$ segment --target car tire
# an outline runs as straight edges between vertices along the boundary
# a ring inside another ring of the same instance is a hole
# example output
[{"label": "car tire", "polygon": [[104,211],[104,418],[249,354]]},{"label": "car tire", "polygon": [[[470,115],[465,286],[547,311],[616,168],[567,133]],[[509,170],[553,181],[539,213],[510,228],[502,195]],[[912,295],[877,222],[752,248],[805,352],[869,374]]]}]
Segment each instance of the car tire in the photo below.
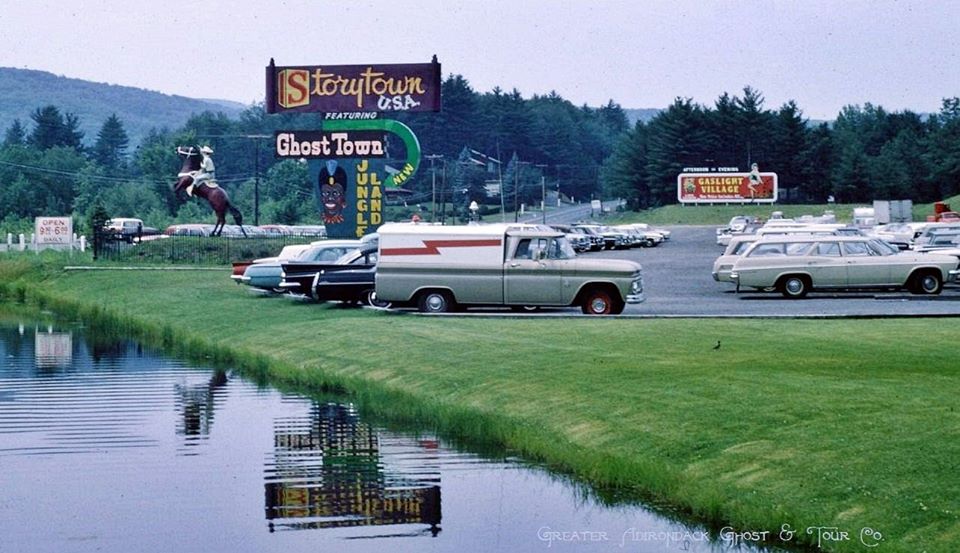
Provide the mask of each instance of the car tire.
[{"label": "car tire", "polygon": [[584,295],[581,307],[583,313],[590,315],[609,315],[622,313],[623,307],[623,302],[611,295],[607,290],[601,288],[597,288],[589,291]]},{"label": "car tire", "polygon": [[422,293],[419,297],[418,302],[419,311],[423,313],[446,313],[454,310],[454,300],[449,292],[438,290],[431,290]]},{"label": "car tire", "polygon": [[941,277],[937,273],[930,271],[925,271],[914,275],[913,280],[912,290],[915,294],[932,295],[940,294],[943,284]]},{"label": "car tire", "polygon": [[807,277],[799,275],[788,275],[780,280],[777,288],[783,296],[789,299],[800,299],[805,297],[809,291],[811,285]]},{"label": "car tire", "polygon": [[379,309],[387,309],[392,306],[391,302],[384,301],[377,298],[375,291],[371,289],[364,292],[363,303],[371,307]]}]

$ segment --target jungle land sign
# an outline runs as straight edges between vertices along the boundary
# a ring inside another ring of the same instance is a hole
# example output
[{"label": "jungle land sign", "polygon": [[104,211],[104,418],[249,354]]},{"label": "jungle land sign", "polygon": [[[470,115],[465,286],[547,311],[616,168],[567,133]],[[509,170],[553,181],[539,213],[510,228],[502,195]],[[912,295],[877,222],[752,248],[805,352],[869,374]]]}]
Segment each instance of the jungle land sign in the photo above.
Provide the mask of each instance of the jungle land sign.
[{"label": "jungle land sign", "polygon": [[[325,120],[321,131],[299,130],[282,130],[274,133],[274,153],[277,158],[304,159],[308,160],[308,177],[313,186],[316,207],[330,238],[357,238],[374,231],[382,224],[386,189],[399,187],[415,173],[420,164],[421,152],[418,140],[409,127],[397,121],[380,119],[370,120]],[[406,151],[406,158],[388,163],[386,137],[391,133],[401,140]]]},{"label": "jungle land sign", "polygon": [[433,111],[440,111],[441,99],[441,67],[435,56],[432,62],[421,64],[353,65],[296,66],[276,66],[272,60],[266,70],[266,99],[265,106],[267,113],[302,113],[313,112],[336,113],[360,112]]},{"label": "jungle land sign", "polygon": [[680,203],[776,203],[778,195],[778,182],[776,173],[762,173],[756,170],[749,173],[727,172],[687,172],[679,174],[677,178],[677,198]]}]

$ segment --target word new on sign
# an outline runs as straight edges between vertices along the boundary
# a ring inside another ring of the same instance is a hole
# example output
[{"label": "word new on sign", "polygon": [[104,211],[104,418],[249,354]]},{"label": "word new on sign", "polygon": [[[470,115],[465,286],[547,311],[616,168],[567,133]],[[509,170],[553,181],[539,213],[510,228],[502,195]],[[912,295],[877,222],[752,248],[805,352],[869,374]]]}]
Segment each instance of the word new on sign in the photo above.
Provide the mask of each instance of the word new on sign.
[{"label": "word new on sign", "polygon": [[318,131],[277,131],[274,136],[275,156],[281,158],[327,159],[336,158],[380,158],[385,157],[385,141],[383,132],[371,131],[334,131],[330,132]]}]

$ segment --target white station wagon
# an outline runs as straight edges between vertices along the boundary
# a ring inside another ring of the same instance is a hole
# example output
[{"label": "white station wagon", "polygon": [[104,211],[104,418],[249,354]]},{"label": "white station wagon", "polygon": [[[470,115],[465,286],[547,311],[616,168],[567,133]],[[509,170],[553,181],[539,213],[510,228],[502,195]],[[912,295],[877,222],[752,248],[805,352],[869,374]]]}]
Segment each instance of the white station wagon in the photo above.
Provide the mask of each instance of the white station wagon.
[{"label": "white station wagon", "polygon": [[932,254],[920,254],[899,249],[879,239],[853,236],[795,236],[758,240],[734,264],[730,277],[739,290],[744,287],[762,290],[777,290],[788,298],[802,298],[812,289],[906,288],[915,294],[939,294],[944,282],[954,282],[959,275],[957,258]]}]

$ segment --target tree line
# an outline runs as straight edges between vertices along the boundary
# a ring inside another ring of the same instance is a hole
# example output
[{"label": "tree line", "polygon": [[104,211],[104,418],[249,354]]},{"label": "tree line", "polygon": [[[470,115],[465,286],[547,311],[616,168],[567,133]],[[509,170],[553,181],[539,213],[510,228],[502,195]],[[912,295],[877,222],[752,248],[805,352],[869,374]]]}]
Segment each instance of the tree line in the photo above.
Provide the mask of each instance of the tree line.
[{"label": "tree line", "polygon": [[[412,210],[438,200],[464,210],[471,200],[494,208],[539,202],[544,188],[575,200],[622,197],[636,210],[676,202],[676,177],[686,167],[748,167],[752,161],[779,175],[782,201],[823,202],[829,195],[839,202],[860,202],[875,199],[935,200],[960,192],[960,99],[945,99],[940,113],[925,116],[907,111],[893,114],[873,105],[844,107],[833,123],[812,124],[792,100],[774,111],[765,108],[762,93],[747,87],[741,96],[721,95],[711,108],[680,98],[650,120],[630,126],[625,110],[612,100],[600,107],[576,106],[555,93],[524,98],[518,90],[477,93],[461,75],[451,75],[442,82],[443,111],[436,113],[404,113],[394,116],[413,128],[425,156],[416,177],[404,184],[407,194],[400,199]],[[295,160],[276,160],[271,152],[273,131],[320,129],[321,115],[267,115],[262,105],[252,105],[235,118],[212,112],[195,113],[180,129],[155,128],[133,148],[120,118],[113,114],[103,122],[97,135],[86,141],[77,116],[50,105],[36,108],[28,122],[15,121],[4,133],[0,149],[0,222],[6,232],[30,228],[35,216],[72,214],[77,221],[87,221],[98,206],[114,217],[135,216],[154,226],[211,220],[208,207],[195,201],[181,203],[171,192],[180,164],[175,152],[177,145],[208,144],[214,148],[218,179],[250,223],[257,203],[260,223],[314,223],[319,220],[305,165]],[[500,190],[503,198],[486,195],[491,190]]]},{"label": "tree line", "polygon": [[[275,130],[306,130],[322,128],[321,115],[267,115],[262,105],[252,105],[235,118],[209,111],[193,115],[180,129],[153,128],[138,146],[132,148],[122,120],[114,114],[104,121],[96,137],[86,142],[77,116],[51,105],[36,108],[27,124],[16,120],[5,132],[0,151],[0,221],[7,232],[12,228],[29,229],[35,216],[73,214],[77,221],[87,221],[98,204],[111,216],[136,216],[153,226],[210,220],[209,208],[194,201],[182,204],[171,192],[180,164],[174,149],[179,145],[208,144],[214,149],[218,180],[251,223],[256,202],[261,223],[316,223],[318,219],[305,165],[294,160],[276,160],[272,153],[272,137]],[[565,196],[588,199],[601,193],[600,168],[618,137],[630,128],[624,110],[612,101],[601,108],[578,107],[554,93],[525,99],[518,90],[477,93],[461,75],[451,75],[442,82],[443,112],[396,115],[415,131],[425,158],[415,178],[405,183],[408,194],[402,198],[413,211],[416,204],[442,200],[465,211],[470,201],[499,205],[500,199],[487,197],[486,184],[503,181],[504,204],[539,201],[543,179],[551,181],[551,189],[559,188]],[[478,155],[500,163],[479,163]]]},{"label": "tree line", "polygon": [[681,97],[647,123],[639,122],[621,138],[603,165],[602,178],[607,195],[625,198],[634,210],[676,203],[677,175],[688,167],[736,167],[745,172],[755,162],[762,170],[778,173],[781,201],[800,203],[825,203],[829,198],[842,203],[868,202],[877,199],[909,199],[925,203],[958,194],[960,185],[960,98],[944,99],[940,113],[923,115],[908,111],[892,113],[871,104],[844,107],[833,122],[812,124],[793,100],[774,110],[765,109],[763,94],[747,86],[740,97],[722,94],[710,108]]}]

